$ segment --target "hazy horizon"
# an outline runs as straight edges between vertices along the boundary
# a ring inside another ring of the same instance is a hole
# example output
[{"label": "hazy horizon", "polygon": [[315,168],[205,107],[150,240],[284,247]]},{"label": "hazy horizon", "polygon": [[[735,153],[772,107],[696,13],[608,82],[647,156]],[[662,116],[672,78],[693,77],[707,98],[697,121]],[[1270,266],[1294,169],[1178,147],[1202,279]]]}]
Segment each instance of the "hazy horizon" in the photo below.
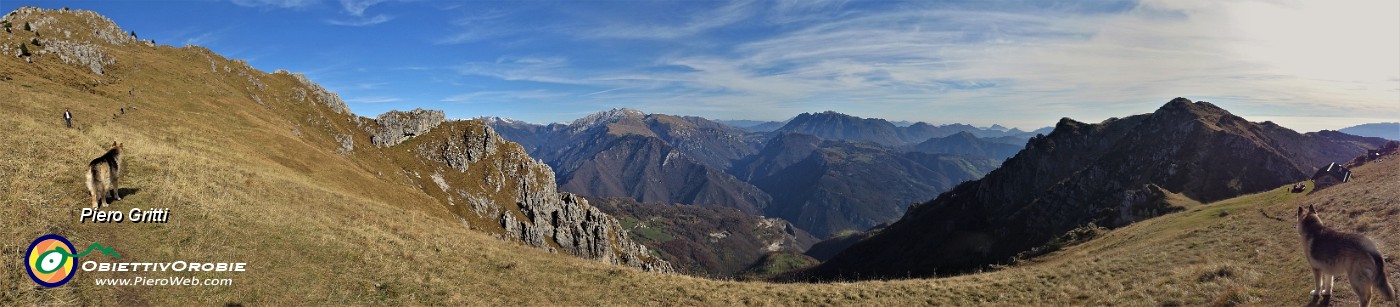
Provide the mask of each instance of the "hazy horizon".
[{"label": "hazy horizon", "polygon": [[939,124],[962,123],[983,127],[995,124],[1029,130],[1052,125],[1063,116],[1087,122],[1150,112],[1176,96],[1209,101],[1251,121],[1272,121],[1299,131],[1337,129],[1365,123],[1400,121],[1400,32],[1400,1],[1289,2],[1267,1],[1093,1],[1085,2],[995,1],[882,2],[850,1],[747,1],[431,2],[375,0],[237,0],[185,2],[127,2],[5,1],[0,10],[10,11],[21,6],[94,10],[143,38],[172,46],[199,45],[266,71],[284,69],[302,73],[336,93],[359,115],[372,116],[393,109],[442,109],[451,119],[496,116],[538,123],[564,122],[612,108],[730,120],[784,120],[801,113],[831,110],[860,117]]}]

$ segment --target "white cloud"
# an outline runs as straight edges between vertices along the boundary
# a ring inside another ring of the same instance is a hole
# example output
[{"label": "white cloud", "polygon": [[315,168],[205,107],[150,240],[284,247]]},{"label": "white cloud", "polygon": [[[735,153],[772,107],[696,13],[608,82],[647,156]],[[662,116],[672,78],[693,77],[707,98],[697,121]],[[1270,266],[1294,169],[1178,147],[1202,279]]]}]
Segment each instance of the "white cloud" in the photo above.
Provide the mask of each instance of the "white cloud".
[{"label": "white cloud", "polygon": [[319,2],[319,0],[232,0],[231,2],[237,5],[249,7],[263,7],[286,8],[304,8],[315,4]]},{"label": "white cloud", "polygon": [[523,28],[519,26],[513,26],[505,24],[515,12],[501,9],[489,9],[478,11],[473,10],[465,16],[452,21],[453,25],[459,27],[455,32],[434,42],[440,45],[450,45],[474,42],[487,39],[496,38],[519,33]]},{"label": "white cloud", "polygon": [[[588,98],[641,107],[654,112],[682,111],[707,112],[696,115],[769,113],[768,119],[781,119],[798,112],[831,109],[893,119],[962,121],[981,119],[973,124],[999,123],[1032,128],[1048,125],[1063,115],[1087,121],[1147,112],[1176,96],[1213,101],[1253,120],[1277,118],[1280,124],[1302,130],[1332,129],[1338,118],[1400,118],[1400,0],[1363,0],[1332,2],[1280,1],[1145,1],[1123,11],[1002,9],[903,6],[878,10],[848,9],[843,1],[778,2],[764,9],[747,2],[735,2],[668,24],[610,24],[581,32],[584,38],[662,40],[685,46],[694,36],[734,25],[768,12],[781,17],[761,16],[782,25],[759,37],[720,43],[718,50],[681,48],[634,60],[631,67],[586,68],[573,66],[563,57],[508,58],[464,64],[459,73],[511,80],[594,86],[578,92]],[[453,43],[487,36],[473,34]]]},{"label": "white cloud", "polygon": [[351,15],[359,17],[364,15],[365,10],[374,5],[384,2],[386,0],[340,0],[343,9]]},{"label": "white cloud", "polygon": [[707,31],[733,24],[755,16],[760,8],[756,1],[746,0],[735,0],[721,7],[694,15],[678,25],[660,24],[624,24],[620,23],[610,24],[591,30],[583,35],[596,38],[636,39],[673,39],[691,36]]},{"label": "white cloud", "polygon": [[377,103],[383,103],[398,102],[404,99],[396,97],[378,96],[371,96],[367,97],[358,97],[345,100],[351,103],[364,103],[368,104]]},{"label": "white cloud", "polygon": [[343,26],[353,26],[358,27],[375,25],[387,22],[393,20],[395,17],[387,15],[382,14],[371,17],[365,18],[359,18],[348,20],[343,20],[327,19],[325,22],[332,25]]},{"label": "white cloud", "polygon": [[557,92],[542,90],[523,90],[521,91],[478,91],[454,95],[441,99],[442,102],[471,103],[489,102],[502,103],[518,102],[524,100],[536,101],[545,100],[555,100],[565,98],[572,95]]}]

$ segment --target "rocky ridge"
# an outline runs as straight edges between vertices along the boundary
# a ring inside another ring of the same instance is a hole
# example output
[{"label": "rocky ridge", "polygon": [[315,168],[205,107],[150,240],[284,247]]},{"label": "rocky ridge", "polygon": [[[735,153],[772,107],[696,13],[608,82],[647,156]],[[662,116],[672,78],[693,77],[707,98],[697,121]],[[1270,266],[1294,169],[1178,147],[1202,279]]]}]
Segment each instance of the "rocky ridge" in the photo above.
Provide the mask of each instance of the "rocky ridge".
[{"label": "rocky ridge", "polygon": [[[337,114],[351,114],[349,108],[341,98],[337,94],[326,89],[318,84],[313,82],[302,74],[298,73],[290,73],[290,75],[303,85],[305,89],[300,88],[296,89],[298,100],[305,100],[309,98],[329,108]],[[287,73],[287,71],[279,70],[274,73]]]},{"label": "rocky ridge", "polygon": [[[429,167],[434,175],[429,178],[434,186],[443,193],[437,195],[472,228],[496,233],[499,237],[554,252],[561,252],[585,258],[660,272],[675,272],[669,262],[653,257],[647,247],[632,240],[616,219],[588,204],[586,200],[569,193],[557,191],[554,172],[548,165],[527,155],[521,146],[503,139],[489,126],[479,120],[446,122],[397,148],[393,150],[407,150],[413,157],[437,163]],[[425,188],[426,193],[434,188]]]},{"label": "rocky ridge", "polygon": [[396,145],[410,138],[427,132],[445,121],[445,113],[440,110],[426,110],[419,108],[407,112],[399,111],[390,111],[376,116],[375,121],[379,127],[371,136],[371,141],[377,147],[386,147]]},{"label": "rocky ridge", "polygon": [[[106,51],[104,46],[129,45],[139,42],[133,35],[124,31],[111,20],[92,11],[74,10],[48,10],[32,7],[22,7],[0,18],[0,24],[10,25],[8,34],[26,37],[19,45],[0,44],[0,54],[21,56],[21,50],[29,50],[33,57],[43,58],[47,54],[57,55],[58,59],[66,64],[76,64],[87,68],[95,74],[104,75],[107,66],[116,64],[116,59]],[[51,26],[60,22],[60,18],[65,20],[78,21],[84,29],[56,28]],[[20,45],[28,45],[21,49]]]}]

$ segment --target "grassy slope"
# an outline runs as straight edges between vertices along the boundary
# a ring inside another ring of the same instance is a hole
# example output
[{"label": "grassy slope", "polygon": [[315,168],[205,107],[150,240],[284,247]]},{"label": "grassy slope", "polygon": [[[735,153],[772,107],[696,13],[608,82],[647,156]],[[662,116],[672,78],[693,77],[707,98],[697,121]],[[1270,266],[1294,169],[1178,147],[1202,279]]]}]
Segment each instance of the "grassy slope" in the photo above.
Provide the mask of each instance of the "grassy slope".
[{"label": "grassy slope", "polygon": [[[1307,278],[1291,216],[1295,204],[1323,204],[1325,220],[1350,230],[1364,229],[1393,255],[1400,240],[1392,221],[1399,210],[1395,157],[1357,169],[1355,182],[1306,196],[1277,190],[1197,207],[1113,231],[1099,239],[1002,271],[939,279],[817,284],[742,283],[647,273],[528,248],[467,229],[408,178],[397,174],[389,158],[377,158],[364,135],[356,134],[356,159],[337,156],[332,135],[356,130],[324,107],[285,101],[264,108],[238,91],[246,87],[228,75],[209,75],[206,59],[194,51],[163,47],[112,51],[120,61],[104,78],[41,56],[33,66],[9,57],[0,60],[0,104],[5,115],[0,117],[0,192],[0,260],[0,289],[0,305],[64,303],[169,305],[236,302],[259,305],[295,303],[518,304],[810,304],[814,303],[1003,305],[1126,304],[1204,304],[1237,295],[1249,302],[1267,305],[1306,303]],[[46,233],[61,233],[80,246],[94,241],[116,248],[125,261],[246,261],[250,271],[240,274],[80,272],[73,282],[57,289],[41,289],[28,280],[18,259],[32,239]],[[127,143],[129,175],[123,186],[138,190],[110,209],[166,207],[173,209],[171,224],[78,224],[75,217],[88,199],[80,179],[84,163],[101,153],[113,139]],[[90,284],[94,277],[232,277],[236,284],[225,287],[97,287]],[[80,129],[60,129],[62,107],[73,107]],[[118,104],[137,107],[119,120],[91,115],[113,113]],[[290,87],[294,80],[272,76],[262,79],[271,87]],[[1352,304],[1353,294],[1340,290],[1337,303]],[[77,85],[95,79],[105,82],[91,91]]]}]

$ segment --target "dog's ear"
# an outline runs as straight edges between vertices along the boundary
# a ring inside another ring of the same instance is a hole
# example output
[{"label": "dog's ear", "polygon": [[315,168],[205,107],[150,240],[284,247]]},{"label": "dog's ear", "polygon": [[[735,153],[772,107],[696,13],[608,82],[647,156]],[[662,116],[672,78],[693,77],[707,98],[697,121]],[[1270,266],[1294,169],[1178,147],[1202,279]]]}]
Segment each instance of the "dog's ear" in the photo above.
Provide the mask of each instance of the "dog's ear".
[{"label": "dog's ear", "polygon": [[1298,206],[1297,208],[1297,212],[1296,217],[1301,218],[1303,215],[1303,208],[1302,206]]},{"label": "dog's ear", "polygon": [[1313,205],[1311,203],[1308,207],[1308,211],[1311,215],[1311,213],[1316,213],[1317,211]]},{"label": "dog's ear", "polygon": [[119,147],[119,146],[118,142],[114,141],[112,144],[112,147]]}]

